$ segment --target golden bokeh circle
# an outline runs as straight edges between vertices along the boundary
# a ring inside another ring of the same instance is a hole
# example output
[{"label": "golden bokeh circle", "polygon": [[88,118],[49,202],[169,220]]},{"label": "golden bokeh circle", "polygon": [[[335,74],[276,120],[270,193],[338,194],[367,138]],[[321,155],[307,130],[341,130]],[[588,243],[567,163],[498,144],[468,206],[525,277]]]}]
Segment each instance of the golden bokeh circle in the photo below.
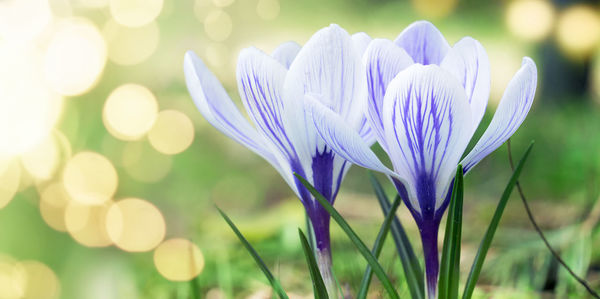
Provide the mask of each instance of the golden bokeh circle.
[{"label": "golden bokeh circle", "polygon": [[49,135],[43,142],[21,155],[21,160],[23,167],[34,179],[41,180],[48,180],[53,177],[54,174],[58,168],[61,155],[61,149],[54,135]]},{"label": "golden bokeh circle", "polygon": [[156,19],[160,13],[163,7],[163,0],[109,0],[110,13],[115,20],[120,24],[130,27],[138,27],[146,25]]},{"label": "golden bokeh circle", "polygon": [[206,18],[204,20],[204,27],[205,31],[209,38],[215,41],[223,41],[227,39],[230,35],[232,31],[233,27],[232,20],[228,13],[222,10],[216,9],[207,14]]},{"label": "golden bokeh circle", "polygon": [[176,238],[165,241],[156,248],[154,252],[154,263],[156,268],[161,275],[167,279],[173,281],[188,281],[194,278],[202,272],[204,265],[204,259],[201,250],[193,243],[186,239]]},{"label": "golden bokeh circle", "polygon": [[5,255],[0,255],[0,299],[19,299],[23,298],[27,278],[27,274],[24,268],[17,261],[10,257]]},{"label": "golden bokeh circle", "polygon": [[13,198],[17,192],[19,188],[21,177],[21,168],[17,160],[11,160],[8,165],[2,173],[0,173],[0,209],[5,207]]},{"label": "golden bokeh circle", "polygon": [[184,151],[192,144],[194,137],[194,127],[192,122],[186,114],[176,110],[164,110],[159,113],[154,125],[148,133],[148,138],[152,146],[158,151],[164,154],[173,155]]},{"label": "golden bokeh circle", "polygon": [[22,299],[55,299],[60,297],[60,283],[58,278],[54,272],[49,267],[42,263],[37,261],[24,261],[19,263],[25,272],[26,276],[26,282],[23,291]]},{"label": "golden bokeh circle", "polygon": [[80,152],[71,158],[67,163],[63,171],[63,183],[67,192],[73,200],[85,204],[100,204],[110,200],[116,191],[118,183],[118,179],[116,170],[111,162],[105,157],[97,153],[91,152]]},{"label": "golden bokeh circle", "polygon": [[127,27],[119,24],[113,20],[109,20],[103,28],[103,34],[108,44],[108,58],[113,62],[120,65],[134,65],[145,61],[154,53],[158,46],[160,37],[160,31],[156,22],[154,21],[140,27]]},{"label": "golden bokeh circle", "polygon": [[70,201],[67,206],[65,212],[65,225],[68,232],[74,240],[83,245],[89,247],[105,247],[113,244],[106,230],[106,216],[111,203],[112,202],[105,202],[101,204],[93,205],[84,204],[74,201]]},{"label": "golden bokeh circle", "polygon": [[280,5],[279,0],[259,0],[257,4],[256,11],[258,16],[263,19],[266,20],[272,20],[278,17],[278,16],[280,12]]},{"label": "golden bokeh circle", "polygon": [[556,38],[559,45],[568,55],[579,57],[585,57],[591,54],[600,44],[600,13],[597,8],[588,5],[581,4],[574,5],[566,9],[561,13],[557,22]]},{"label": "golden bokeh circle", "polygon": [[133,252],[142,252],[152,250],[161,243],[165,236],[166,230],[166,226],[164,218],[161,212],[151,202],[136,198],[127,198],[114,203],[110,208],[106,216],[107,233],[116,246],[123,250]]},{"label": "golden bokeh circle", "polygon": [[539,41],[547,37],[553,28],[555,16],[555,9],[551,2],[547,0],[519,0],[519,1],[511,1],[507,8],[505,20],[510,31],[517,36],[526,40]]},{"label": "golden bokeh circle", "polygon": [[46,81],[55,91],[63,95],[72,96],[79,95],[85,92],[94,86],[97,82],[104,68],[107,57],[106,43],[96,26],[86,19],[80,18],[72,18],[61,21],[57,26],[57,29],[50,41],[46,52],[44,70]]},{"label": "golden bokeh circle", "polygon": [[66,191],[62,182],[54,182],[44,188],[41,193],[39,205],[42,218],[50,227],[58,231],[66,231],[65,218],[65,214],[70,198]]},{"label": "golden bokeh circle", "polygon": [[158,104],[156,98],[152,92],[144,86],[137,84],[124,84],[115,89],[109,96],[105,103],[103,110],[103,122],[108,131],[116,138],[129,141],[139,139],[145,135],[152,127],[157,116],[158,110]]}]

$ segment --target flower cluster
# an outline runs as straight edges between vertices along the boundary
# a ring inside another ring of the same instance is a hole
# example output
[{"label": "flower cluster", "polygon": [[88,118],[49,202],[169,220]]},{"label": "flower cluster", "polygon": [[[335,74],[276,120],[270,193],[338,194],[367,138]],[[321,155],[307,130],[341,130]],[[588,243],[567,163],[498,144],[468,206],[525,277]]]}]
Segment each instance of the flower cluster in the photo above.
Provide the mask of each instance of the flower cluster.
[{"label": "flower cluster", "polygon": [[[524,58],[521,67],[510,82],[488,128],[470,152],[461,159],[484,114],[490,91],[490,66],[485,50],[478,41],[466,36],[451,47],[441,33],[430,22],[420,21],[410,25],[394,40],[372,39],[365,33],[349,34],[337,24],[321,29],[302,47],[294,42],[283,43],[270,56],[255,48],[243,49],[239,56],[237,71],[238,88],[245,108],[254,125],[250,124],[236,107],[220,83],[201,60],[192,52],[186,53],[184,67],[188,89],[200,112],[213,126],[267,160],[281,175],[302,202],[311,221],[315,236],[317,256],[321,272],[328,285],[332,285],[329,227],[330,216],[294,176],[295,172],[308,180],[332,205],[343,179],[352,164],[379,171],[389,176],[420,229],[425,257],[428,290],[429,296],[435,295],[438,272],[437,232],[441,218],[448,205],[457,164],[462,164],[465,174],[508,139],[524,121],[533,101],[537,80],[536,66],[530,58]],[[392,169],[385,166],[369,147],[377,141],[390,158]]]}]

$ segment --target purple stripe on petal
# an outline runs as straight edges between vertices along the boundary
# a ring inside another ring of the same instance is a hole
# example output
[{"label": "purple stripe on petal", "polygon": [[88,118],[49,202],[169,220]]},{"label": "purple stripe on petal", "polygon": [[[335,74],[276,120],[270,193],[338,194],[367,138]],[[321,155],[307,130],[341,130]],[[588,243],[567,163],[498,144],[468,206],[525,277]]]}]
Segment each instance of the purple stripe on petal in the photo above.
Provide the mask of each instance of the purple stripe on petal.
[{"label": "purple stripe on petal", "polygon": [[396,39],[394,43],[404,49],[412,58],[416,62],[424,65],[433,64],[439,65],[450,48],[449,44],[437,28],[429,22],[425,21],[417,21],[408,26]]}]

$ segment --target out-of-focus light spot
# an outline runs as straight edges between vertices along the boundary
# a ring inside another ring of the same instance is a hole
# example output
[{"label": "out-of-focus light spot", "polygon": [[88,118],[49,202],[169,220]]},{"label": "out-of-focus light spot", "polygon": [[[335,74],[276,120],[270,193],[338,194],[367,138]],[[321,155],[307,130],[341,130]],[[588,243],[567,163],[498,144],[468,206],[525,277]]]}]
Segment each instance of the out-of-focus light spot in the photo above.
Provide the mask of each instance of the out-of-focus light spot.
[{"label": "out-of-focus light spot", "polygon": [[35,179],[44,181],[51,179],[58,167],[60,158],[60,150],[59,145],[52,134],[41,143],[21,156],[21,161],[26,171]]},{"label": "out-of-focus light spot", "polygon": [[211,288],[206,294],[205,298],[208,299],[223,299],[227,298],[226,294],[221,290],[217,288]]},{"label": "out-of-focus light spot", "polygon": [[230,35],[232,31],[233,25],[231,17],[225,12],[221,10],[212,10],[206,17],[204,21],[204,27],[205,31],[209,38],[215,41],[223,41],[227,39]]},{"label": "out-of-focus light spot", "polygon": [[63,18],[72,17],[73,15],[73,9],[71,4],[72,0],[50,0],[52,1],[48,1],[50,5],[52,13],[53,13],[54,17],[59,18]]},{"label": "out-of-focus light spot", "polygon": [[526,40],[539,41],[548,36],[552,29],[555,15],[555,10],[552,4],[547,0],[518,0],[510,2],[506,12],[506,22],[509,29],[512,33],[521,38]]},{"label": "out-of-focus light spot", "polygon": [[17,160],[13,160],[0,175],[0,209],[6,206],[12,199],[18,190],[20,184],[21,174],[21,168]]},{"label": "out-of-focus light spot", "polygon": [[62,182],[55,182],[44,188],[40,195],[40,212],[43,220],[52,228],[58,231],[66,231],[65,218],[65,212],[70,199],[70,198],[63,186]]},{"label": "out-of-focus light spot", "polygon": [[522,57],[520,53],[524,53],[524,50],[509,44],[508,42],[504,43],[500,42],[495,44],[490,44],[486,47],[490,62],[491,78],[492,85],[491,86],[489,102],[491,107],[497,106],[508,84],[520,66]]},{"label": "out-of-focus light spot", "polygon": [[206,18],[213,8],[213,3],[209,0],[195,0],[194,5],[194,13],[198,21],[203,22]]},{"label": "out-of-focus light spot", "polygon": [[63,171],[63,183],[68,194],[76,201],[85,204],[100,204],[105,202],[112,198],[117,189],[118,181],[117,173],[114,167],[110,161],[102,155],[92,152],[81,152],[72,157],[67,163]]},{"label": "out-of-focus light spot", "polygon": [[164,110],[159,113],[154,125],[148,134],[148,138],[152,146],[158,151],[164,154],[172,155],[177,154],[187,149],[192,144],[194,136],[194,129],[192,121],[184,113],[174,110]]},{"label": "out-of-focus light spot", "polygon": [[52,88],[62,95],[73,96],[81,94],[93,87],[97,82],[104,68],[107,57],[107,51],[105,42],[102,36],[96,27],[89,20],[78,18],[71,18],[63,21],[57,25],[57,29],[49,43],[45,59],[45,74],[46,80]]},{"label": "out-of-focus light spot", "polygon": [[159,245],[154,252],[154,263],[156,268],[161,275],[167,279],[173,281],[188,281],[194,278],[202,272],[204,265],[204,260],[201,250],[193,243],[186,239],[177,238],[168,240]]},{"label": "out-of-focus light spot", "polygon": [[18,155],[31,149],[41,142],[49,135],[60,115],[62,108],[62,98],[45,85],[40,66],[40,59],[39,54],[19,47],[13,47],[7,43],[0,43],[0,155],[9,156]]},{"label": "out-of-focus light spot", "polygon": [[430,18],[441,18],[447,16],[452,12],[453,12],[457,4],[458,0],[412,0],[412,3],[417,13],[425,17]]},{"label": "out-of-focus light spot", "polygon": [[112,20],[109,20],[102,31],[108,44],[108,56],[111,61],[120,65],[134,65],[142,62],[148,59],[155,51],[159,42],[159,28],[155,21],[140,27],[128,27],[120,25]]},{"label": "out-of-focus light spot", "polygon": [[220,7],[226,7],[232,5],[234,2],[234,0],[212,0],[215,6]]},{"label": "out-of-focus light spot", "polygon": [[104,247],[113,244],[106,230],[106,216],[111,202],[106,202],[99,205],[88,205],[79,203],[75,201],[70,201],[67,206],[65,213],[65,225],[68,232],[73,238],[76,241],[82,245],[89,247]]},{"label": "out-of-focus light spot", "polygon": [[164,217],[160,211],[150,202],[136,198],[127,198],[114,203],[110,208],[107,214],[106,219],[107,230],[110,237],[117,247],[123,250],[133,252],[142,252],[152,250],[162,242],[165,236],[166,228]]},{"label": "out-of-focus light spot", "polygon": [[598,46],[600,42],[600,12],[593,6],[583,5],[575,5],[568,8],[561,13],[558,19],[557,25],[556,38],[559,45],[567,54],[576,57],[585,57],[592,53]]},{"label": "out-of-focus light spot", "polygon": [[280,5],[279,0],[259,0],[257,4],[256,10],[259,17],[265,20],[270,20],[275,19],[279,15],[280,9]]},{"label": "out-of-focus light spot", "polygon": [[15,43],[26,43],[31,41],[43,32],[52,20],[52,13],[48,0],[9,0],[7,1],[0,1],[0,40],[4,40]]},{"label": "out-of-focus light spot", "polygon": [[26,281],[22,298],[25,299],[52,299],[59,298],[60,292],[60,284],[57,276],[49,267],[42,263],[35,261],[24,261],[19,263],[24,270],[26,275]]},{"label": "out-of-focus light spot", "polygon": [[163,0],[109,0],[110,12],[114,19],[119,23],[125,26],[132,27],[138,27],[146,25],[156,19],[160,13],[163,7]]},{"label": "out-of-focus light spot", "polygon": [[115,137],[122,140],[136,140],[144,136],[152,127],[157,116],[158,110],[158,104],[156,99],[152,92],[144,86],[136,84],[126,84],[120,86],[111,93],[105,103],[103,111],[103,122],[108,131]]},{"label": "out-of-focus light spot", "polygon": [[225,44],[221,43],[211,43],[206,46],[205,51],[205,56],[209,64],[214,67],[222,67],[227,64],[230,60],[229,59],[230,55],[229,54],[229,48]]},{"label": "out-of-focus light spot", "polygon": [[141,142],[131,142],[124,146],[122,157],[122,164],[128,174],[137,181],[149,183],[157,182],[163,179],[169,172],[172,166],[172,160],[171,156],[165,155],[157,152],[146,142],[139,141]]},{"label": "out-of-focus light spot", "polygon": [[23,298],[25,285],[26,284],[27,274],[23,268],[18,262],[8,256],[0,255],[0,299],[18,299]]},{"label": "out-of-focus light spot", "polygon": [[107,6],[108,4],[108,0],[77,0],[77,3],[82,6],[87,8],[94,9],[103,8]]}]

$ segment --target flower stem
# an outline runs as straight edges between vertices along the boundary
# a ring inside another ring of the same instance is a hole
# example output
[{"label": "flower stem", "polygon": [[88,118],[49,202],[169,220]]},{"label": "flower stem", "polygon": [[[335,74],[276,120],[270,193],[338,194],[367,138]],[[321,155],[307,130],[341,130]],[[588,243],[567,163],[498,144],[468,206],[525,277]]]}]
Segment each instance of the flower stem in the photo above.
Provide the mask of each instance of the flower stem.
[{"label": "flower stem", "polygon": [[439,221],[432,220],[422,223],[420,230],[421,237],[425,261],[425,265],[427,292],[427,298],[432,299],[436,299],[438,277],[439,269],[438,246],[437,242],[438,236]]},{"label": "flower stem", "polygon": [[331,253],[329,249],[324,249],[322,250],[316,250],[316,258],[319,269],[329,296],[329,298],[335,299],[339,298],[337,286],[336,281],[333,275],[332,268],[332,262]]}]

